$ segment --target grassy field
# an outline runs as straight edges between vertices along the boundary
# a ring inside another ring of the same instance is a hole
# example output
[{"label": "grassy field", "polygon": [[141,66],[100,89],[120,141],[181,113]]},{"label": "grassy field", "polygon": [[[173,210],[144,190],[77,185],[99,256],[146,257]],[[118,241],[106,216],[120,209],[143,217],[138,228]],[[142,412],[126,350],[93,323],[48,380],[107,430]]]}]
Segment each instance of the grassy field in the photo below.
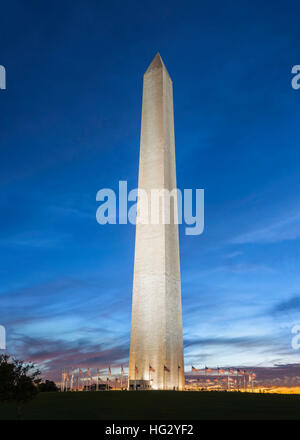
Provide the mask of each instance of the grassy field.
[{"label": "grassy field", "polygon": [[[165,420],[189,420],[238,419],[300,419],[300,395],[255,394],[241,393],[197,392],[171,392],[152,391],[124,392],[112,391],[110,392],[53,393],[41,393],[36,399],[25,406],[22,418],[34,420],[77,419],[86,420],[90,419],[105,420],[152,420],[156,419]],[[16,419],[15,406],[11,404],[0,404],[0,419]]]}]

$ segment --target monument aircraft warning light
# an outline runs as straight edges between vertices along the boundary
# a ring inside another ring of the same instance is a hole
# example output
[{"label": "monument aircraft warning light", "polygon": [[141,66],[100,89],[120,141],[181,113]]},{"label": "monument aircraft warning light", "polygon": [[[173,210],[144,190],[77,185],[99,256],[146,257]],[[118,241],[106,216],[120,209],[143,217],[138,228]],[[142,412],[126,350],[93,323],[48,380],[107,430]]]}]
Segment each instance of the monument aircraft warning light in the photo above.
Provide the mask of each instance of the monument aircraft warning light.
[{"label": "monument aircraft warning light", "polygon": [[[129,389],[175,389],[182,390],[184,386],[184,371],[180,269],[177,206],[177,196],[176,191],[171,199],[170,215],[168,225],[160,215],[158,221],[137,222],[136,233],[134,271],[129,369]],[[138,189],[147,194],[148,204],[147,216],[151,217],[152,190],[160,190],[162,197],[162,206],[166,201],[167,193],[176,189],[176,175],[172,81],[159,54],[157,54],[144,74],[140,149]],[[139,195],[138,202],[138,213],[143,209]]]}]

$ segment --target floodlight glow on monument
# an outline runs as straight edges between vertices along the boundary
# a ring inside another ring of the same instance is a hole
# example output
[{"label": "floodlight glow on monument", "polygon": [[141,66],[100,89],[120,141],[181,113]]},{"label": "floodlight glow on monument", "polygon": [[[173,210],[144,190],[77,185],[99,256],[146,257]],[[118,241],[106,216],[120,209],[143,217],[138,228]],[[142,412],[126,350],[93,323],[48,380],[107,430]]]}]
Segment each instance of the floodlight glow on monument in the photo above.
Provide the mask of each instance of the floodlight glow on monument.
[{"label": "floodlight glow on monument", "polygon": [[[136,232],[131,332],[129,368],[129,389],[175,389],[182,390],[184,386],[184,372],[180,270],[177,207],[176,191],[173,199],[173,209],[170,209],[170,222],[166,225],[162,217],[158,224],[142,224],[137,221]],[[176,175],[172,81],[159,54],[157,54],[144,75],[139,170],[139,189],[149,193],[149,205],[151,205],[151,190],[158,189],[171,191],[176,188]],[[148,206],[148,216],[152,206]]]}]

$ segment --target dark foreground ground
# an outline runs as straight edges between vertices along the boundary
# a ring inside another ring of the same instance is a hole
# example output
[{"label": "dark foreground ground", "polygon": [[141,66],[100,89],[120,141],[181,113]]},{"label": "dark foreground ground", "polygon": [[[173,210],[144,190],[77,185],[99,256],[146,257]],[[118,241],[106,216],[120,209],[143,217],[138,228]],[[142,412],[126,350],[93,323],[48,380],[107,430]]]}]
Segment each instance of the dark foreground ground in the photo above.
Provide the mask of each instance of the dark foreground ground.
[{"label": "dark foreground ground", "polygon": [[[300,419],[300,395],[253,394],[243,393],[197,392],[169,392],[151,391],[125,392],[112,391],[108,392],[50,393],[41,393],[36,399],[25,406],[22,418],[35,420],[42,419],[66,419],[71,420],[78,419],[85,420],[90,419],[107,420],[111,419],[118,420],[152,420],[156,419],[167,420],[175,419],[188,420],[237,419]],[[15,406],[11,404],[0,404],[0,419],[12,419],[16,418]]]}]

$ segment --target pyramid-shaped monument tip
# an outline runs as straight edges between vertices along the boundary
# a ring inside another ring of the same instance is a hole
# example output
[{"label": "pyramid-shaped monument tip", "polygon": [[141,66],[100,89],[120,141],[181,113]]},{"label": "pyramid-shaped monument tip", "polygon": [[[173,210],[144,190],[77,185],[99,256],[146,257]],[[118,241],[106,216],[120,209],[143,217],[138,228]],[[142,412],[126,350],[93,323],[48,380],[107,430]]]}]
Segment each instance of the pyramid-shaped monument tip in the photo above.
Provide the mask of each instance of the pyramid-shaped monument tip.
[{"label": "pyramid-shaped monument tip", "polygon": [[158,51],[157,53],[153,59],[151,63],[146,71],[146,73],[150,71],[151,70],[159,68],[165,68],[165,66],[161,57]]}]

